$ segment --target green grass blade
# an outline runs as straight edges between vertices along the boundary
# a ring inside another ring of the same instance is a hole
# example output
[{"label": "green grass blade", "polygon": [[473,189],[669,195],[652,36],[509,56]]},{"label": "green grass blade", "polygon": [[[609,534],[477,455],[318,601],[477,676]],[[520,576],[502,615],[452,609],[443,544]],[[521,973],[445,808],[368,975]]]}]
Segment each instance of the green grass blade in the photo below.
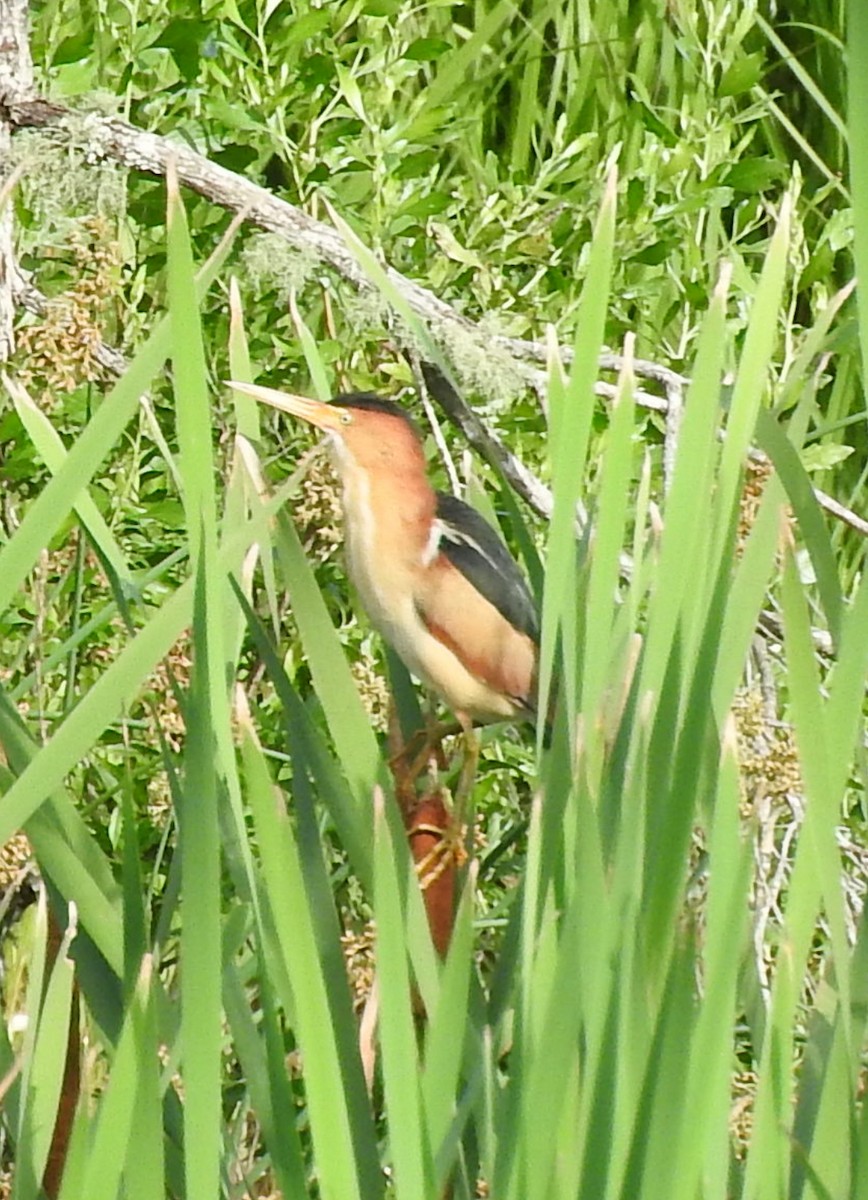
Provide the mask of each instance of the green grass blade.
[{"label": "green grass blade", "polygon": [[749,845],[741,836],[738,817],[740,793],[734,729],[731,725],[724,735],[724,759],[709,845],[710,874],[706,925],[703,936],[705,947],[701,1005],[691,1046],[684,1096],[684,1109],[691,1117],[681,1127],[677,1148],[673,1148],[675,1165],[672,1184],[671,1200],[691,1200],[699,1193],[705,1194],[723,1184],[720,1175],[728,1153],[726,1115],[730,1101],[732,1042],[728,1032],[734,1025],[737,985],[746,941],[747,927],[745,900],[750,888],[751,854]]},{"label": "green grass blade", "polygon": [[757,12],[754,18],[758,27],[778,54],[781,63],[786,65],[787,69],[792,72],[799,85],[813,100],[840,134],[846,134],[845,121],[830,103],[812,76],[802,65],[797,56],[793,55],[785,43],[761,13]]},{"label": "green grass blade", "polygon": [[504,25],[515,15],[513,0],[500,0],[488,11],[482,10],[471,35],[452,53],[439,59],[437,72],[432,82],[426,89],[423,97],[425,109],[430,110],[445,104],[448,99],[461,95],[465,85],[467,74]]},{"label": "green grass blade", "polygon": [[864,573],[850,608],[845,612],[838,657],[828,678],[827,732],[830,785],[834,794],[843,794],[849,774],[853,748],[857,744],[862,723],[865,678],[868,673],[868,573]]},{"label": "green grass blade", "polygon": [[[859,297],[857,321],[863,374],[868,363],[868,306],[864,297],[865,281],[868,277],[868,130],[863,116],[868,109],[868,79],[865,72],[857,67],[847,71],[848,134],[850,187],[853,207],[854,244],[853,251],[856,278],[859,282]],[[868,13],[859,0],[847,0],[847,42],[848,60],[851,65],[865,63],[868,52]]]},{"label": "green grass blade", "polygon": [[837,645],[839,640],[843,605],[839,575],[839,567],[825,521],[810,480],[801,463],[794,447],[770,413],[764,410],[758,414],[756,431],[758,443],[771,459],[782,482],[799,524],[799,529],[811,558],[817,581],[817,587],[833,642]]},{"label": "green grass blade", "polygon": [[351,786],[358,797],[369,796],[381,760],[376,738],[352,677],[347,660],[295,528],[287,515],[281,514],[278,519],[276,547],[285,585],[289,592],[317,695],[323,707],[336,750]]},{"label": "green grass blade", "polygon": [[702,327],[678,441],[678,450],[670,488],[667,496],[658,570],[648,608],[646,641],[641,668],[641,691],[656,696],[660,689],[671,653],[677,624],[690,582],[692,595],[707,575],[707,537],[711,498],[708,484],[716,457],[715,436],[720,409],[720,379],[722,374],[726,300],[729,283],[729,271],[725,269],[715,290]]},{"label": "green grass blade", "polygon": [[361,1190],[366,1196],[379,1190],[381,1174],[376,1132],[367,1093],[359,1045],[359,1030],[348,985],[347,966],[342,949],[341,935],[343,931],[339,919],[321,837],[321,825],[305,770],[305,743],[292,730],[290,740],[290,754],[298,769],[293,781],[293,793],[297,815],[298,850],[311,919],[318,947],[323,978],[329,997],[329,1014],[343,1080],[343,1095],[354,1140],[354,1149]]},{"label": "green grass blade", "polygon": [[[54,427],[18,381],[4,376],[3,381],[13,401],[17,413],[40,456],[53,475],[57,474],[66,460],[67,452]],[[85,490],[76,501],[76,511],[97,551],[110,568],[125,589],[132,589],[134,585],[123,553],[96,505]]]},{"label": "green grass blade", "polygon": [[[18,1142],[15,1186],[12,1200],[29,1195],[36,1196],[47,1164],[63,1084],[71,1015],[74,977],[73,964],[69,956],[70,944],[75,934],[74,919],[62,940],[49,973],[44,998],[38,992],[41,962],[37,962],[33,985],[28,990],[28,1018],[33,1030],[28,1032],[22,1090],[21,1127]],[[40,907],[40,940],[46,937],[47,913],[43,896]]]},{"label": "green grass blade", "polygon": [[383,1084],[389,1131],[389,1147],[394,1173],[396,1197],[420,1197],[432,1195],[433,1165],[431,1148],[427,1138],[412,1010],[410,978],[405,939],[405,925],[397,867],[397,859],[385,813],[382,793],[378,791],[375,798],[375,909],[377,928],[376,957],[380,1013],[380,1043],[383,1060]]},{"label": "green grass blade", "polygon": [[[294,1120],[289,1119],[295,1108],[295,1101],[282,1054],[279,1063],[279,1070],[274,1072],[268,1045],[269,1036],[257,1028],[236,964],[225,961],[223,973],[223,999],[239,1061],[244,1073],[252,1107],[261,1125],[266,1146],[269,1150],[278,1185],[286,1196],[304,1196],[308,1189],[300,1141]],[[273,1005],[266,1001],[263,1005],[262,1023],[276,1024]]]},{"label": "green grass blade", "polygon": [[[577,325],[574,360],[566,392],[554,387],[550,392],[550,451],[554,481],[554,505],[550,524],[546,575],[542,609],[542,636],[539,673],[539,710],[546,711],[552,684],[555,645],[559,631],[566,637],[571,636],[574,620],[576,557],[574,522],[581,486],[594,406],[594,393],[599,349],[602,344],[611,275],[616,197],[616,176],[613,168],[607,183],[593,240]],[[564,694],[569,721],[575,714],[578,663],[567,660]],[[537,741],[541,741],[544,733],[540,725]]]},{"label": "green grass blade", "polygon": [[184,1124],[185,1134],[185,1163],[188,1194],[217,1194],[220,1149],[221,1104],[220,905],[220,840],[218,818],[218,781],[215,769],[215,741],[211,712],[207,658],[209,611],[201,575],[197,585],[193,616],[193,671],[188,703],[184,790],[179,816],[182,859],[181,996],[182,1065],[185,1084]]},{"label": "green grass blade", "polygon": [[355,871],[364,887],[371,888],[373,879],[372,856],[372,833],[364,811],[351,792],[327,743],[312,721],[311,715],[292,686],[262,626],[246,599],[238,592],[239,601],[247,616],[248,628],[282,704],[288,742],[300,747],[310,768],[320,796],[329,813]]},{"label": "green grass blade", "polygon": [[[303,350],[306,363],[314,386],[314,390],[319,399],[325,402],[331,398],[333,391],[328,382],[328,374],[317,344],[316,339],[302,317],[297,304],[297,298],[294,291],[290,295],[290,313]],[[232,378],[242,378],[234,374]]]},{"label": "green grass blade", "polygon": [[324,1200],[362,1200],[361,1183],[355,1157],[352,1125],[343,1085],[343,1073],[329,1011],[329,999],[306,895],[298,849],[286,812],[275,807],[273,787],[266,766],[251,729],[244,722],[242,748],[245,781],[253,815],[262,866],[262,872],[278,934],[281,951],[293,989],[292,1004],[298,1025],[298,1039],[304,1056],[306,1089],[319,1184]]},{"label": "green grass blade", "polygon": [[[150,959],[145,958],[111,1069],[110,1077],[97,1114],[93,1139],[87,1158],[79,1195],[86,1195],[94,1200],[115,1200],[127,1159],[133,1155],[144,1155],[158,1148],[133,1138],[140,1085],[139,1069],[146,1055],[154,1053],[156,1047],[146,1042],[147,1016],[154,967]],[[72,1200],[72,1194],[64,1186],[62,1200]]]},{"label": "green grass blade", "polygon": [[[782,598],[790,700],[806,799],[806,810],[803,836],[811,847],[816,872],[821,883],[826,915],[829,923],[833,957],[841,966],[838,982],[844,1026],[849,1042],[850,1020],[850,995],[849,976],[844,967],[849,958],[841,883],[841,863],[834,830],[841,817],[842,790],[833,788],[828,737],[816,735],[827,728],[828,710],[824,711],[819,675],[803,593],[792,554],[788,553],[785,559]],[[846,781],[846,774],[839,770],[835,772],[842,786]]]},{"label": "green grass blade", "polygon": [[427,1127],[428,1142],[435,1156],[438,1184],[444,1186],[449,1176],[456,1148],[446,1140],[456,1114],[459,1079],[464,1050],[473,959],[473,928],[472,919],[473,895],[477,880],[475,869],[471,866],[454,924],[449,950],[445,964],[437,1006],[430,1015],[426,1035],[422,1095]]},{"label": "green grass blade", "polygon": [[717,544],[722,545],[728,530],[739,492],[744,460],[754,435],[778,327],[777,317],[780,307],[786,272],[792,209],[791,197],[787,194],[782,201],[778,223],[771,240],[757,288],[731,399],[720,463]]},{"label": "green grass blade", "polygon": [[159,984],[148,986],[151,958],[144,955],[137,988],[131,993],[138,1085],[132,1122],[133,1135],[128,1138],[125,1168],[125,1183],[128,1200],[163,1200],[167,1182],[166,1169],[157,1016]]},{"label": "green grass blade", "polygon": [[[581,700],[585,721],[590,724],[596,719],[612,658],[611,636],[615,618],[615,605],[630,496],[634,425],[633,382],[628,350],[628,360],[619,382],[619,395],[614,408],[602,465],[603,474],[598,501],[599,518],[594,537],[588,593],[584,618],[587,630],[581,680],[582,693]],[[593,774],[599,769],[599,763],[594,767],[589,762],[588,767]],[[602,750],[601,742],[592,743]]]},{"label": "green grass blade", "polygon": [[778,479],[774,477],[767,484],[760,506],[736,569],[721,630],[717,659],[712,682],[713,707],[719,722],[723,723],[736,688],[743,674],[745,660],[767,592],[777,553],[784,501],[783,489]]},{"label": "green grass blade", "polygon": [[219,1180],[221,1111],[221,1015],[220,858],[217,752],[219,727],[228,728],[222,610],[225,583],[217,570],[217,511],[211,441],[211,418],[191,247],[175,178],[168,177],[168,286],[179,454],[191,561],[195,574],[192,640],[193,668],[188,702],[184,789],[179,813],[182,863],[181,994],[181,1044],[185,1090],[184,1117],[186,1186],[189,1195],[216,1195]]}]

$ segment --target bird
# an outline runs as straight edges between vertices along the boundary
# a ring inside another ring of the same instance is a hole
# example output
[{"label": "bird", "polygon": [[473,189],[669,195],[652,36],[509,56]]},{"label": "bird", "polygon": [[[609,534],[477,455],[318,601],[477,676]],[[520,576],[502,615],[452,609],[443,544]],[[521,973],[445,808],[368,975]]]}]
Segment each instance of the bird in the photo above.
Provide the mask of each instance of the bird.
[{"label": "bird", "polygon": [[447,704],[465,730],[478,723],[534,721],[540,634],[537,607],[525,577],[499,534],[473,507],[453,495],[435,490],[428,477],[421,432],[407,412],[395,402],[372,393],[348,393],[335,396],[329,403],[259,385],[229,381],[232,388],[301,419],[325,432],[342,488],[344,538],[347,573],[374,628],[391,645],[410,672]]}]

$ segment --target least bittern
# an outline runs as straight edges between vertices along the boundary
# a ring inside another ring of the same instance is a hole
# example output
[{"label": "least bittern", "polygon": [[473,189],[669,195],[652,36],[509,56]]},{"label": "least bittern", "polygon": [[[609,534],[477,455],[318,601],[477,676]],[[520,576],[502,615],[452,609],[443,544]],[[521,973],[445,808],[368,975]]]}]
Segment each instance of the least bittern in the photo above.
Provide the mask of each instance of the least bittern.
[{"label": "least bittern", "polygon": [[534,719],[539,634],[537,610],[525,579],[499,535],[475,509],[451,495],[435,491],[428,480],[421,436],[414,423],[396,403],[368,394],[339,395],[329,404],[260,386],[232,382],[232,387],[307,421],[326,432],[342,484],[347,570],[373,625],[393,647],[410,671],[443,698],[463,724]]},{"label": "least bittern", "polygon": [[[534,718],[539,635],[537,611],[525,579],[500,537],[475,509],[452,495],[436,492],[428,480],[421,436],[414,423],[396,403],[368,394],[339,395],[329,404],[268,388],[232,382],[234,388],[303,419],[326,432],[342,484],[347,570],[373,625],[392,646],[409,670],[444,699],[465,731],[466,753],[458,793],[462,798],[472,780],[478,748],[471,734],[472,724]],[[459,858],[460,820],[448,830],[411,812],[407,794],[432,748],[430,741],[400,775],[394,764],[405,759],[406,748],[392,762],[411,836],[423,835],[413,848],[423,890],[442,876],[444,864]],[[439,791],[425,796],[417,811],[427,811],[433,801],[446,816]],[[435,940],[442,951],[448,936],[438,938],[429,908]]]}]

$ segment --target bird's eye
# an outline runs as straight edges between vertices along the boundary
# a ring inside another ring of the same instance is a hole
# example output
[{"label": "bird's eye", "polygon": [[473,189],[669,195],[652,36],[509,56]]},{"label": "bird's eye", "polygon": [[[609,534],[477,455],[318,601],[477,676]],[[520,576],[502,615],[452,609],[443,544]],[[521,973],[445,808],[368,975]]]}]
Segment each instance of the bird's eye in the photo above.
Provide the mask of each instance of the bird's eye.
[{"label": "bird's eye", "polygon": [[339,420],[342,425],[349,425],[352,421],[352,415],[349,411],[343,410],[340,414]]}]

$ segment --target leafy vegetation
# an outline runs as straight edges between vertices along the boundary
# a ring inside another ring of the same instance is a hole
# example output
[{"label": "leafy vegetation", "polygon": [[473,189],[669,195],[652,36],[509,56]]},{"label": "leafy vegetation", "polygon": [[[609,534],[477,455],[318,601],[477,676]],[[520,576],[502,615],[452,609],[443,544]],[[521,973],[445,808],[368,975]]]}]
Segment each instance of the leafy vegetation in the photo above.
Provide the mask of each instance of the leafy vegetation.
[{"label": "leafy vegetation", "polygon": [[[12,197],[20,262],[48,299],[40,316],[21,312],[0,415],[3,497],[0,549],[0,827],[9,858],[33,852],[46,888],[5,938],[0,1066],[3,1139],[15,1200],[40,1196],[80,987],[83,1079],[58,1194],[64,1197],[427,1197],[844,1200],[868,1189],[865,1088],[866,822],[864,723],[868,603],[859,523],[823,512],[815,488],[858,519],[868,468],[863,372],[868,330],[848,285],[868,252],[868,83],[844,64],[868,61],[868,15],[837,0],[425,3],[402,0],[168,0],[81,5],[49,0],[32,11],[32,49],[41,92],[78,109],[117,114],[267,186],[316,219],[344,221],[366,292],[272,234],[234,228],[216,201],[89,153],[90,116],[70,132],[19,130],[13,156],[26,167]],[[384,651],[350,602],[339,557],[335,484],[300,432],[223,385],[246,377],[301,392],[398,391],[414,410],[412,352],[429,354],[431,337],[487,424],[552,492],[543,521],[436,419],[426,427],[433,476],[459,482],[499,523],[536,584],[543,617],[541,686],[557,696],[551,747],[524,730],[487,729],[473,797],[479,829],[445,963],[434,952],[387,772]],[[376,267],[383,259],[470,319],[419,332]],[[690,378],[681,421],[637,401],[634,356]],[[499,335],[541,343],[542,399]],[[593,398],[602,346],[625,351],[613,402]],[[358,1017],[376,970],[380,1009],[374,1075]],[[119,379],[108,378],[98,344],[116,345],[129,360]],[[50,909],[66,938],[52,954]],[[576,500],[589,512],[577,543]]]}]

